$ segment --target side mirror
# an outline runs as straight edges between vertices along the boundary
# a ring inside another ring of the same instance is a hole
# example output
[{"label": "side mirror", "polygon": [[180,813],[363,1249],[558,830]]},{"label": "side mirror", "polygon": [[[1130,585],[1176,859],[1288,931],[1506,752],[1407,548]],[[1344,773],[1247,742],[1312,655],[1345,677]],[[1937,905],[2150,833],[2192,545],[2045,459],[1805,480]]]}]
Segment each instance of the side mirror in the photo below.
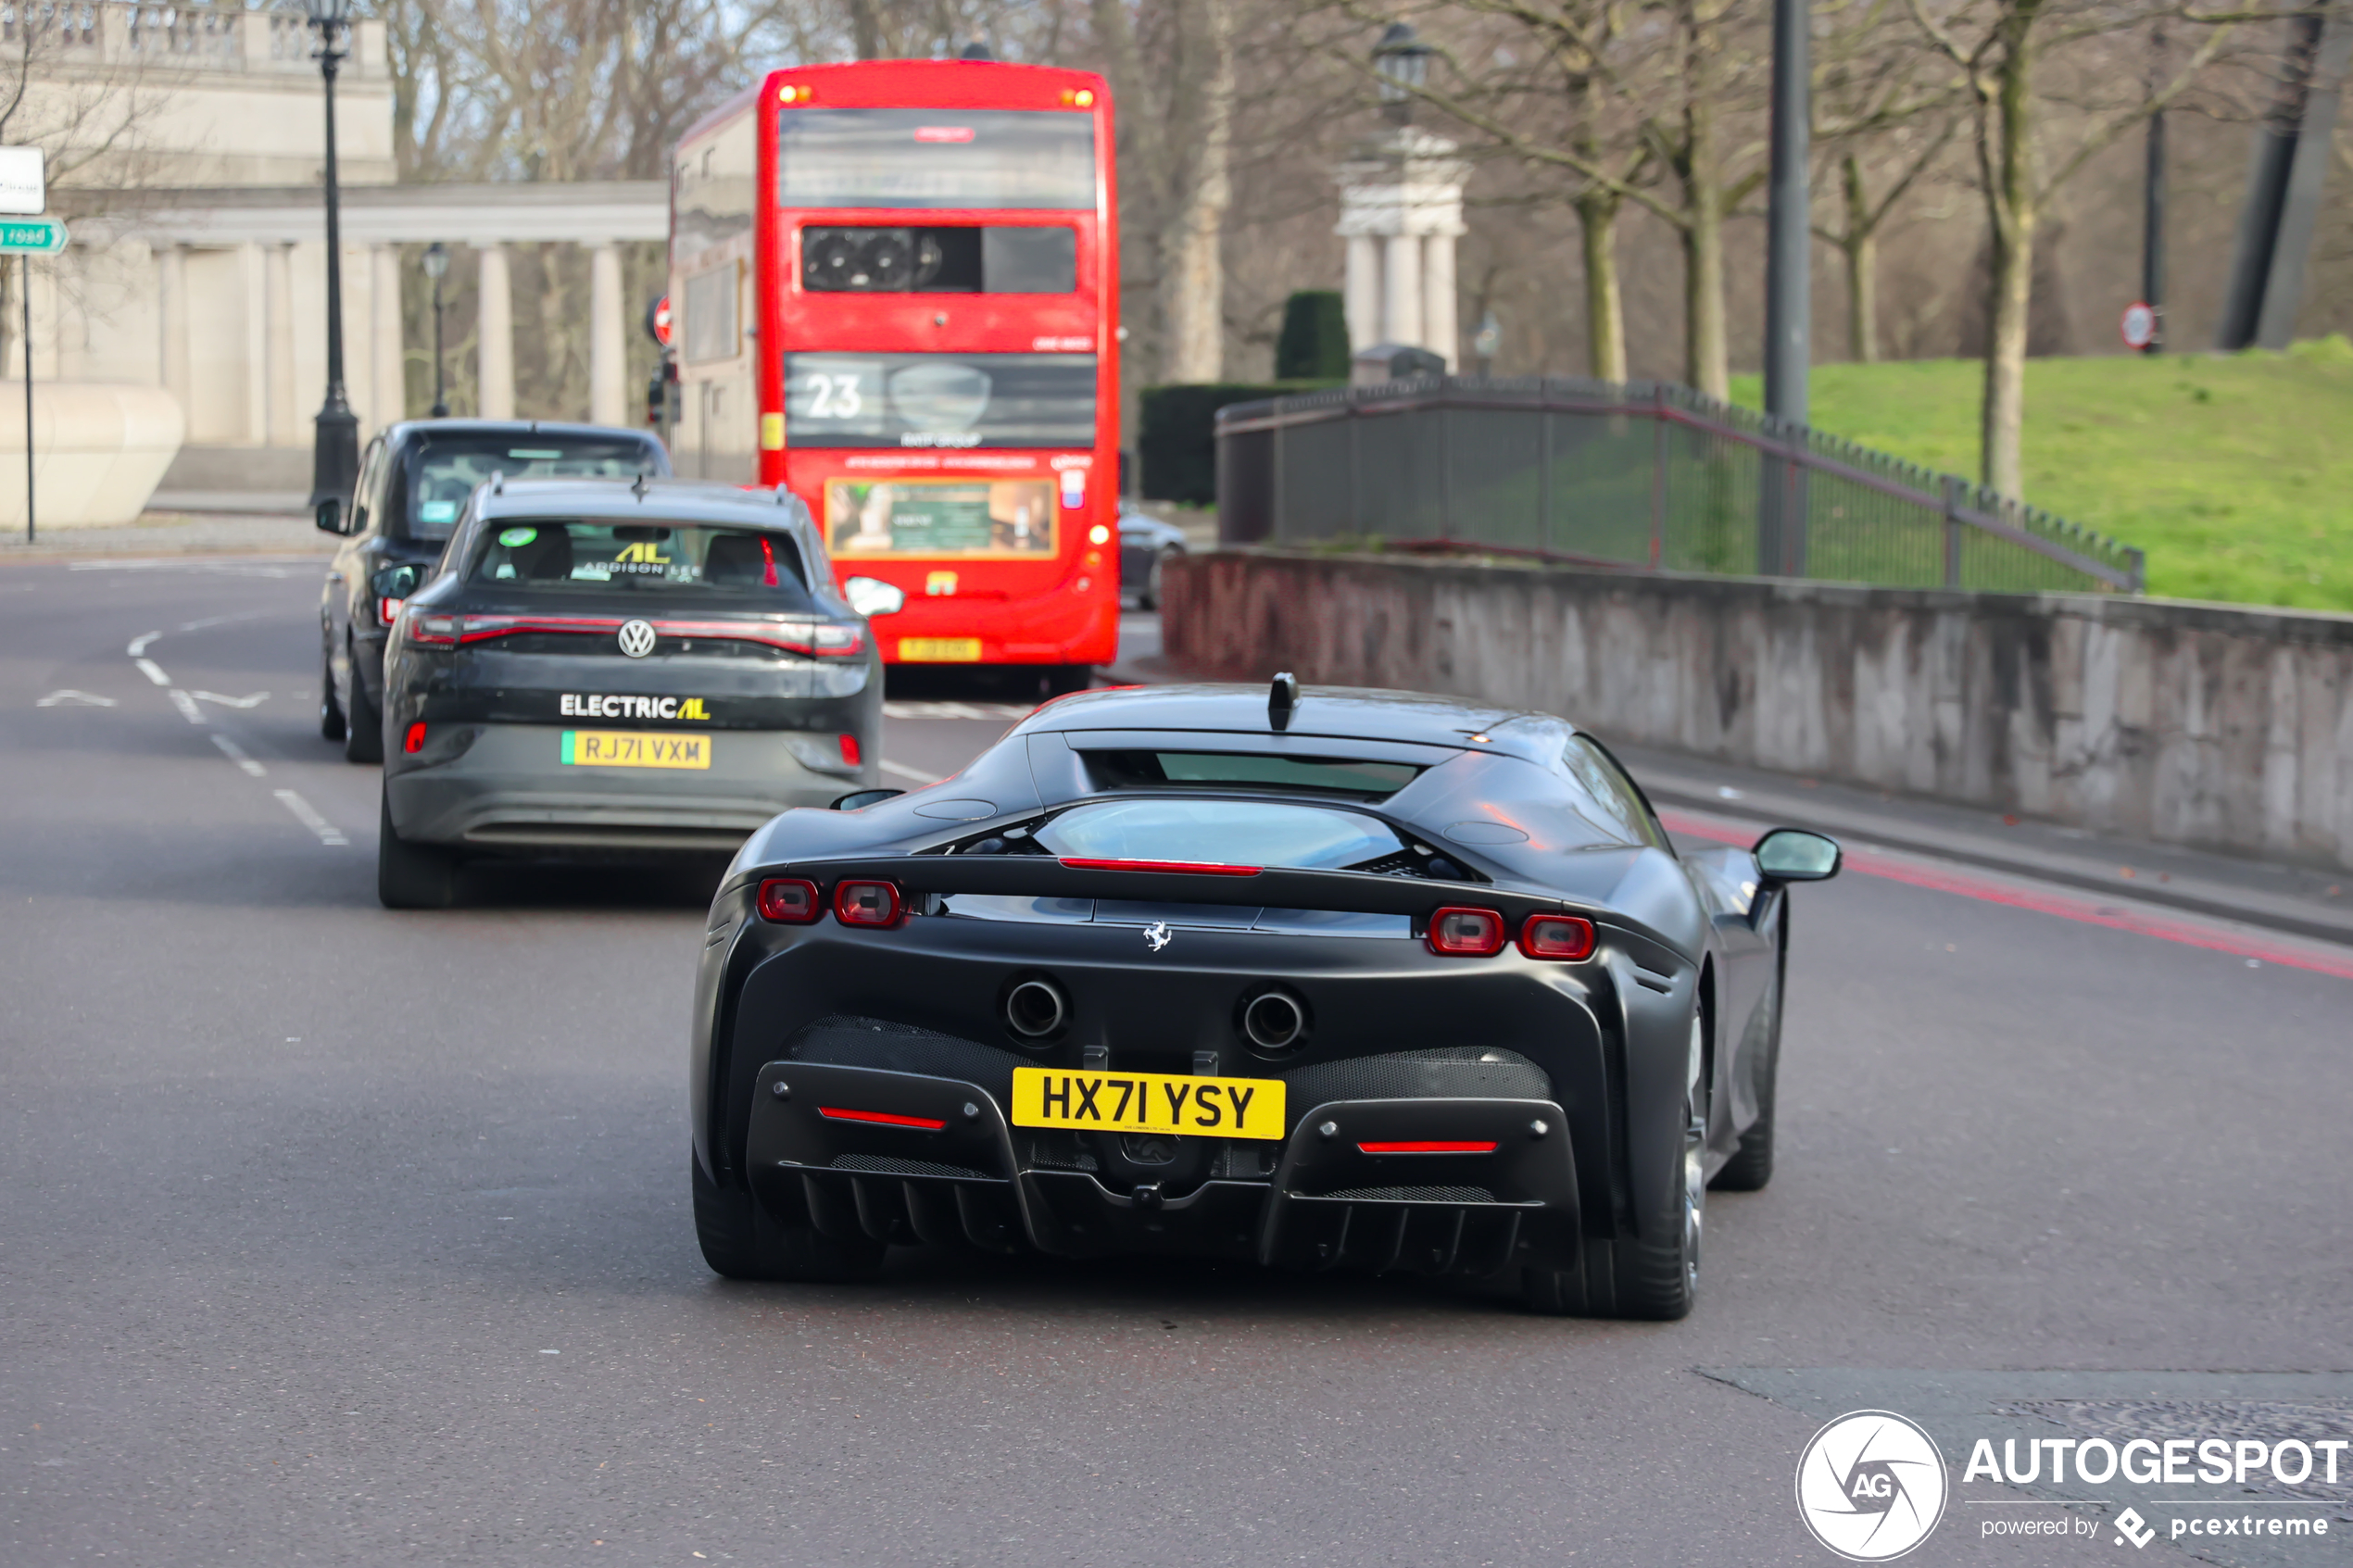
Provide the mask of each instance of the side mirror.
[{"label": "side mirror", "polygon": [[422,574],[419,567],[413,564],[384,568],[374,574],[371,582],[371,592],[375,597],[403,600],[411,596],[419,586]]},{"label": "side mirror", "polygon": [[345,532],[343,521],[344,504],[339,498],[332,497],[318,502],[315,516],[315,525],[319,531],[332,534],[342,535]]},{"label": "side mirror", "polygon": [[905,594],[900,588],[874,578],[858,576],[848,579],[843,585],[845,597],[858,614],[870,618],[898,613],[905,608]]},{"label": "side mirror", "polygon": [[1752,851],[1761,875],[1768,880],[1785,883],[1823,881],[1836,875],[1843,862],[1843,850],[1837,842],[1824,835],[1799,829],[1773,829],[1757,841]]},{"label": "side mirror", "polygon": [[902,789],[884,788],[854,792],[839,797],[831,802],[829,809],[836,810],[855,810],[906,794]]}]

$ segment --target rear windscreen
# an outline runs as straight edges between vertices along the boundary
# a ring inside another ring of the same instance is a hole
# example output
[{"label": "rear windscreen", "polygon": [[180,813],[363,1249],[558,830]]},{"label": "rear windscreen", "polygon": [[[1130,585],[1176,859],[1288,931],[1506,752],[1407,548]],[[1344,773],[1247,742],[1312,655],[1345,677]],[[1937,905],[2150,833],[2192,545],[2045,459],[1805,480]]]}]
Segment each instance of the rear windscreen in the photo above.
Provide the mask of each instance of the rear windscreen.
[{"label": "rear windscreen", "polygon": [[1096,438],[1097,360],[1092,354],[795,353],[785,355],[786,441],[793,447],[891,447],[956,449],[981,447],[1089,447]]},{"label": "rear windscreen", "polygon": [[1351,810],[1301,804],[1233,800],[1147,799],[1103,802],[1076,807],[1037,830],[1036,840],[1057,856],[1085,859],[1130,859],[1315,869],[1386,869],[1405,847],[1397,834],[1378,820]]},{"label": "rear windscreen", "polygon": [[843,108],[789,110],[779,115],[778,202],[785,207],[1014,208],[1091,209],[1097,204],[1093,119],[1089,113],[973,108]]},{"label": "rear windscreen", "polygon": [[406,519],[412,538],[445,539],[451,532],[464,504],[475,487],[499,472],[510,480],[548,478],[633,478],[643,471],[665,472],[653,448],[642,441],[535,433],[530,436],[430,435],[419,443],[410,457]]},{"label": "rear windscreen", "polygon": [[1190,787],[1225,785],[1253,790],[1293,790],[1378,799],[1392,794],[1412,781],[1422,770],[1410,763],[1264,755],[1158,750],[1090,751],[1084,754],[1098,788],[1109,790],[1169,785]]},{"label": "rear windscreen", "polygon": [[469,578],[475,583],[511,584],[537,589],[657,592],[758,597],[780,608],[812,608],[801,555],[790,538],[759,532],[686,524],[667,525],[560,520],[505,520],[490,531]]}]

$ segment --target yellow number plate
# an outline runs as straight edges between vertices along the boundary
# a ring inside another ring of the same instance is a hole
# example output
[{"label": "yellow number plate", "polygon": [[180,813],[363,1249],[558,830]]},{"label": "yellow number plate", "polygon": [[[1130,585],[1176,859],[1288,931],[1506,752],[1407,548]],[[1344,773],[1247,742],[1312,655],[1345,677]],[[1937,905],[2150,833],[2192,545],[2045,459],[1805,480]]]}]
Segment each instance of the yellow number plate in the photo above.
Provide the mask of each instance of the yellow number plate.
[{"label": "yellow number plate", "polygon": [[977,662],[982,657],[982,642],[976,638],[928,638],[906,637],[898,641],[899,660],[908,662]]},{"label": "yellow number plate", "polygon": [[711,766],[711,739],[705,734],[628,732],[562,731],[561,761],[568,765],[706,770]]},{"label": "yellow number plate", "polygon": [[1022,1067],[1013,1070],[1012,1123],[1015,1125],[1268,1139],[1284,1136],[1285,1086],[1284,1081],[1131,1073],[1079,1072]]}]

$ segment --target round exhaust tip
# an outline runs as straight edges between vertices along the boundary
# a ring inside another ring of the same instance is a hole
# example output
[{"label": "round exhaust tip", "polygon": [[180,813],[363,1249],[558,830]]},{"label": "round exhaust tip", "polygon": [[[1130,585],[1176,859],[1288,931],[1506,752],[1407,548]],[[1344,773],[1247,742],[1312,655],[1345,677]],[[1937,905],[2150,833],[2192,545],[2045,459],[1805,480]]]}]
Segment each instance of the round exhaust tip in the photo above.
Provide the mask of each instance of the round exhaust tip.
[{"label": "round exhaust tip", "polygon": [[1041,1039],[1060,1030],[1068,1017],[1068,1003],[1060,987],[1050,981],[1033,978],[1019,982],[1005,995],[1004,1010],[1006,1024],[1014,1034],[1027,1039]]},{"label": "round exhaust tip", "polygon": [[1268,1051],[1287,1049],[1299,1042],[1305,1033],[1306,1020],[1301,1004],[1290,995],[1278,991],[1263,994],[1251,1001],[1244,1010],[1242,1022],[1245,1035],[1252,1045]]}]

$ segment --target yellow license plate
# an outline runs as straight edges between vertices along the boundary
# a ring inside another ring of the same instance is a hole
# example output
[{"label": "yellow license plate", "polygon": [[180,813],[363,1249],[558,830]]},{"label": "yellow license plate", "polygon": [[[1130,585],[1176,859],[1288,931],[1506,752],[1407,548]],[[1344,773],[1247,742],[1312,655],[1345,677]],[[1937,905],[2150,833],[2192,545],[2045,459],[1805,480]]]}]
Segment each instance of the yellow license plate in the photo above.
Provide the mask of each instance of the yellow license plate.
[{"label": "yellow license plate", "polygon": [[1012,1122],[1014,1125],[1267,1139],[1284,1136],[1285,1088],[1284,1081],[1133,1073],[1076,1072],[1024,1067],[1013,1069]]},{"label": "yellow license plate", "polygon": [[566,765],[704,770],[711,767],[711,737],[702,734],[631,732],[564,731],[561,735],[561,761]]},{"label": "yellow license plate", "polygon": [[934,638],[902,637],[898,643],[898,659],[906,662],[976,662],[982,658],[982,642],[976,638]]}]

